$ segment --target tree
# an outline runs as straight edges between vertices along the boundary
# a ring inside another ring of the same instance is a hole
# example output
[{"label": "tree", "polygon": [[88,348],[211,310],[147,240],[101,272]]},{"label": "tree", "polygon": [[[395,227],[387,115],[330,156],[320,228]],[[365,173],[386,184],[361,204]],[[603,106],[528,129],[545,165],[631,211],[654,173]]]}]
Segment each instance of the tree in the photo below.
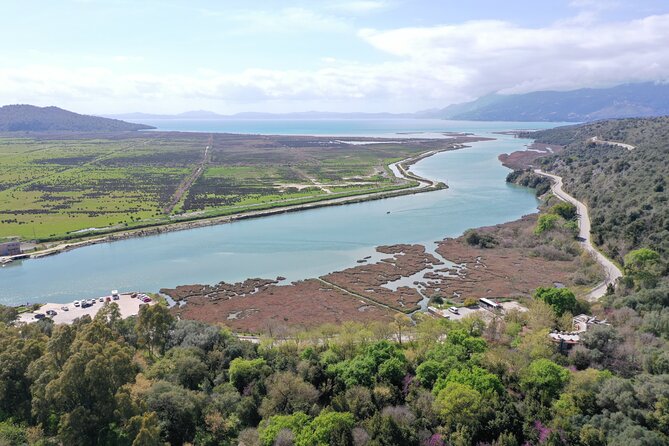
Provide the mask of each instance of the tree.
[{"label": "tree", "polygon": [[632,279],[637,288],[651,288],[655,287],[664,269],[659,252],[646,248],[642,248],[629,252],[624,258],[624,270],[626,275]]},{"label": "tree", "polygon": [[557,397],[569,378],[569,373],[566,369],[547,359],[539,359],[532,362],[524,372],[520,382],[521,388],[527,393],[537,396],[540,402],[547,403]]},{"label": "tree", "polygon": [[13,307],[2,305],[0,305],[0,322],[7,324],[14,322],[18,316],[18,311]]},{"label": "tree", "polygon": [[296,412],[303,412],[307,413],[311,411],[312,407],[318,399],[319,393],[315,387],[298,376],[290,372],[278,372],[268,378],[266,382],[267,391],[267,395],[263,400],[260,409],[261,415],[265,418],[279,414],[290,414]]},{"label": "tree", "polygon": [[489,397],[495,394],[500,395],[505,391],[501,381],[497,376],[478,366],[473,366],[470,368],[463,368],[451,370],[446,377],[439,378],[434,387],[433,392],[437,394],[450,383],[454,382],[467,385],[481,394],[485,396]]},{"label": "tree", "polygon": [[309,417],[304,412],[297,412],[290,415],[276,415],[271,417],[267,420],[263,421],[259,427],[259,431],[258,432],[260,441],[263,446],[273,446],[276,439],[281,431],[288,430],[292,432],[294,436],[298,436],[307,425],[309,421]]},{"label": "tree", "polygon": [[557,214],[566,220],[574,220],[577,216],[577,209],[575,205],[571,203],[567,202],[561,202],[556,204],[551,207],[549,212],[553,214]]},{"label": "tree", "polygon": [[162,355],[165,351],[170,330],[174,323],[174,319],[165,306],[156,304],[157,305],[148,305],[140,307],[136,327],[136,331],[141,345],[149,347],[149,351],[152,355],[155,347]]},{"label": "tree", "polygon": [[306,428],[296,435],[296,446],[351,446],[353,440],[352,435],[352,431],[355,425],[355,418],[351,413],[345,412],[324,411],[311,421]]},{"label": "tree", "polygon": [[452,432],[456,430],[459,426],[477,426],[482,407],[483,401],[480,393],[467,385],[455,382],[452,382],[447,384],[438,394],[434,402],[436,410],[445,426]]},{"label": "tree", "polygon": [[412,324],[411,319],[406,314],[398,313],[394,315],[394,320],[393,324],[396,332],[396,337],[399,343],[402,344],[404,335],[407,330]]},{"label": "tree", "polygon": [[249,360],[241,358],[236,358],[231,361],[229,369],[229,381],[241,392],[248,386],[254,382],[265,376],[266,363],[264,359],[260,358]]},{"label": "tree", "polygon": [[160,435],[161,434],[157,414],[154,412],[149,412],[142,416],[140,429],[131,446],[160,446],[164,445]]},{"label": "tree", "polygon": [[558,216],[554,214],[543,214],[539,216],[534,232],[537,236],[547,231],[554,229],[557,224],[559,220]]},{"label": "tree", "polygon": [[177,385],[162,381],[157,381],[148,391],[146,397],[146,404],[149,410],[155,412],[159,420],[160,426],[170,444],[182,444],[193,440],[196,432],[196,428],[202,418],[202,409],[204,402],[204,395],[183,388]]},{"label": "tree", "polygon": [[106,302],[103,306],[98,312],[95,316],[94,320],[99,321],[106,324],[111,328],[115,328],[116,325],[122,318],[119,306],[116,302]]},{"label": "tree", "polygon": [[573,292],[567,288],[560,288],[540,287],[535,290],[534,295],[535,298],[546,303],[552,307],[558,317],[562,316],[565,312],[570,312],[573,314],[578,307],[578,303]]},{"label": "tree", "polygon": [[37,383],[33,387],[33,413],[38,420],[46,421],[55,418],[59,435],[64,444],[94,444],[109,433],[110,426],[116,419],[117,402],[115,395],[122,386],[134,379],[137,371],[133,362],[133,353],[130,347],[113,339],[113,335],[110,329],[100,322],[92,322],[84,326],[78,333],[70,348],[72,352],[63,363],[62,368],[55,366],[56,359],[46,356],[41,373],[31,369],[31,376],[35,376]]}]

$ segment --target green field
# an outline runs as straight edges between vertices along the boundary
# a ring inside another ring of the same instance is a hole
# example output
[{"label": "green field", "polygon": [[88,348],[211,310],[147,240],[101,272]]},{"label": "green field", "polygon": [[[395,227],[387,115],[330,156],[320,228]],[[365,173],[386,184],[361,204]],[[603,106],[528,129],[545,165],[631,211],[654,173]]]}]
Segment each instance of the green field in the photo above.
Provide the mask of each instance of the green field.
[{"label": "green field", "polygon": [[393,177],[386,167],[389,163],[429,150],[447,147],[445,142],[418,140],[405,143],[353,145],[316,137],[180,133],[173,132],[114,133],[94,138],[86,135],[41,135],[28,138],[0,137],[0,237],[16,236],[43,241],[195,218],[228,214],[337,197],[404,188],[409,184]]}]

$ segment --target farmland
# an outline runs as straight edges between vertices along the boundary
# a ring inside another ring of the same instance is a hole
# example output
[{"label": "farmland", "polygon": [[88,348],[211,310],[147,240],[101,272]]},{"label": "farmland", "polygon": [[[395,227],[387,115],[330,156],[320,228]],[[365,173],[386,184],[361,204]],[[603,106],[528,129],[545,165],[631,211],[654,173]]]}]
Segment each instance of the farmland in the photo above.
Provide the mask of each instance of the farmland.
[{"label": "farmland", "polygon": [[129,132],[102,134],[25,134],[0,137],[0,237],[18,236],[25,240],[48,241],[216,216],[367,193],[408,188],[414,183],[394,177],[387,165],[428,151],[448,149],[463,139],[427,140],[415,139],[399,142],[369,140],[369,144],[348,144],[345,138],[336,141],[322,137],[245,135],[163,132]]}]

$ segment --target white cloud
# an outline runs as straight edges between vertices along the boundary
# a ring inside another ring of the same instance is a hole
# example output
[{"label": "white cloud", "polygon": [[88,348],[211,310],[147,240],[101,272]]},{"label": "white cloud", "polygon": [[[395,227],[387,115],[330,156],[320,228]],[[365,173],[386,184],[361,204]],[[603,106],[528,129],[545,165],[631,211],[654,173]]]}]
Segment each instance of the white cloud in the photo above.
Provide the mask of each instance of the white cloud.
[{"label": "white cloud", "polygon": [[563,89],[635,81],[663,79],[669,76],[669,15],[659,15],[627,22],[581,25],[570,23],[562,23],[544,28],[523,28],[504,21],[473,21],[458,25],[423,28],[406,28],[388,31],[362,30],[359,35],[374,46],[385,52],[430,68],[433,77],[443,77],[443,73],[451,72],[442,89],[461,88],[474,96],[495,90],[521,92],[539,89]]},{"label": "white cloud", "polygon": [[337,2],[329,6],[329,9],[357,14],[367,13],[384,9],[390,6],[389,1],[373,0],[360,0],[358,1],[345,1]]},{"label": "white cloud", "polygon": [[235,32],[240,33],[261,33],[265,34],[276,33],[291,33],[309,31],[326,32],[324,31],[339,32],[349,30],[351,26],[346,22],[336,17],[326,15],[307,9],[299,7],[288,7],[276,11],[258,10],[243,10],[230,13],[225,16],[237,24]]},{"label": "white cloud", "polygon": [[[23,66],[9,63],[0,65],[0,102],[30,102],[63,104],[69,101],[144,103],[149,110],[153,104],[193,104],[219,102],[223,104],[272,104],[291,109],[291,104],[316,103],[322,110],[334,103],[346,108],[382,109],[384,104],[402,104],[404,111],[427,106],[441,106],[495,91],[517,93],[545,89],[569,89],[587,86],[605,86],[625,82],[669,79],[669,14],[646,17],[640,20],[612,23],[583,24],[562,22],[543,28],[528,28],[502,21],[474,21],[453,25],[419,28],[405,28],[383,31],[366,29],[358,32],[361,39],[389,57],[384,63],[374,63],[323,58],[319,69],[268,70],[248,69],[232,73],[223,73],[213,70],[198,70],[185,75],[129,72],[124,64],[110,62],[108,66],[71,69],[55,66]],[[293,22],[298,22],[305,17],[301,11],[292,11]]]}]

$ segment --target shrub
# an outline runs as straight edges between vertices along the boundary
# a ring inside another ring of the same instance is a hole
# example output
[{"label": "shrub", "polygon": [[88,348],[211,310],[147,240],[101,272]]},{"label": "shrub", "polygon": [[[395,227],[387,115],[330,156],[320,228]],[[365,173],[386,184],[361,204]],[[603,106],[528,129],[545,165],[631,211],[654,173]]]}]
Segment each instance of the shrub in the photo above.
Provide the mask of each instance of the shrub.
[{"label": "shrub", "polygon": [[554,229],[559,219],[558,215],[552,214],[544,214],[540,215],[536,226],[534,230],[535,234],[539,235],[547,231]]}]

